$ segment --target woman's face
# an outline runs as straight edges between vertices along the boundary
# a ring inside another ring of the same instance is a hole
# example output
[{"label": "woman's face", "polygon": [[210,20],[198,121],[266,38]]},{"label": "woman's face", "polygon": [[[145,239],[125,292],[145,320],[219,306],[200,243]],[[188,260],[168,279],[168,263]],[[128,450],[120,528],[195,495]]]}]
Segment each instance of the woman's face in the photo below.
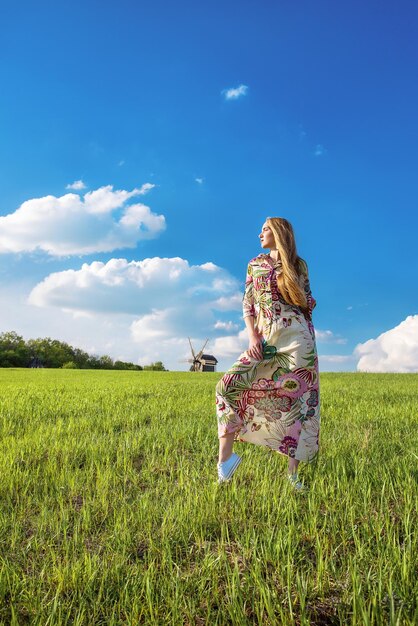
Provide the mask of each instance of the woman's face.
[{"label": "woman's face", "polygon": [[262,227],[261,232],[259,236],[261,245],[262,248],[267,249],[276,249],[273,233],[266,221]]}]

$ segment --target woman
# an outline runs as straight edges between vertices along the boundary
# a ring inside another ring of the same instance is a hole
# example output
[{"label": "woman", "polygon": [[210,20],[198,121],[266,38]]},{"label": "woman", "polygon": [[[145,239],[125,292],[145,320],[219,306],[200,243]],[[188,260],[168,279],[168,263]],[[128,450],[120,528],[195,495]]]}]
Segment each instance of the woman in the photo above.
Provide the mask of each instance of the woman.
[{"label": "woman", "polygon": [[245,441],[265,446],[288,457],[288,479],[295,489],[302,490],[303,486],[298,477],[299,461],[311,461],[318,452],[319,422],[319,385],[318,362],[312,313],[316,303],[310,291],[307,263],[297,254],[293,228],[285,218],[267,218],[259,235],[262,248],[271,252],[260,254],[249,262],[243,301],[243,315],[249,337],[249,347],[225,374],[216,386],[216,402],[219,444],[218,482],[230,480],[242,459],[232,451],[234,441]]}]

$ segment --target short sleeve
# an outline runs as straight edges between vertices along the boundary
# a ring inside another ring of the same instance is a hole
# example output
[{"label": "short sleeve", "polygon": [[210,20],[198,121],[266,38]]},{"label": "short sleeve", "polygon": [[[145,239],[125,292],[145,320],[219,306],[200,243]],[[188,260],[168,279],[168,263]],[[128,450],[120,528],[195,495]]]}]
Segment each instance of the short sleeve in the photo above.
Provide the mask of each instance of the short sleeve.
[{"label": "short sleeve", "polygon": [[242,303],[243,305],[243,318],[251,316],[256,317],[255,309],[254,304],[254,291],[253,278],[252,267],[250,263],[247,268],[246,280],[245,285],[245,290]]}]

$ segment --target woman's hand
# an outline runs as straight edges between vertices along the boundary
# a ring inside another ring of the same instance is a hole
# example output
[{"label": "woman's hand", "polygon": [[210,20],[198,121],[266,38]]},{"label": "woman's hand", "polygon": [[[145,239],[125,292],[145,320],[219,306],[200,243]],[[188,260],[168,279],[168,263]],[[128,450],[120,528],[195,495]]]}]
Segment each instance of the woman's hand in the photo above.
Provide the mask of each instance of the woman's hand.
[{"label": "woman's hand", "polygon": [[262,361],[263,357],[262,340],[262,335],[255,331],[250,333],[249,342],[249,348],[247,349],[247,353],[251,358]]}]

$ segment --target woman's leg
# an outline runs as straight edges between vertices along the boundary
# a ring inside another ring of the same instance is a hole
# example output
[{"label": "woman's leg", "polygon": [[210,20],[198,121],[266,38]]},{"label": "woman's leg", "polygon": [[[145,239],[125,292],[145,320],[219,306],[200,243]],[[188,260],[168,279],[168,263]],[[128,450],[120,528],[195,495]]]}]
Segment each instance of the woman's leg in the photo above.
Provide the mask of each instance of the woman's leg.
[{"label": "woman's leg", "polygon": [[235,433],[229,433],[219,438],[219,459],[218,459],[220,463],[228,460],[232,453]]},{"label": "woman's leg", "polygon": [[307,491],[303,484],[299,481],[297,472],[299,463],[299,460],[294,459],[289,457],[288,470],[288,479],[294,489],[298,491]]},{"label": "woman's leg", "polygon": [[289,458],[288,467],[288,471],[289,475],[292,474],[297,474],[297,473],[299,462],[300,461],[290,457]]}]

